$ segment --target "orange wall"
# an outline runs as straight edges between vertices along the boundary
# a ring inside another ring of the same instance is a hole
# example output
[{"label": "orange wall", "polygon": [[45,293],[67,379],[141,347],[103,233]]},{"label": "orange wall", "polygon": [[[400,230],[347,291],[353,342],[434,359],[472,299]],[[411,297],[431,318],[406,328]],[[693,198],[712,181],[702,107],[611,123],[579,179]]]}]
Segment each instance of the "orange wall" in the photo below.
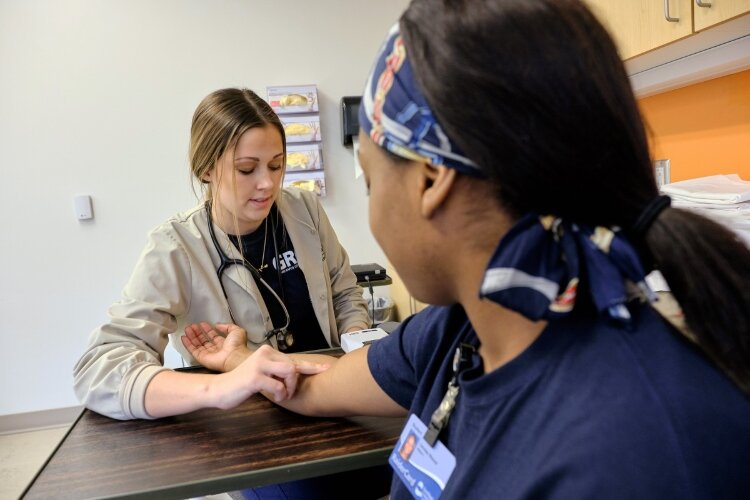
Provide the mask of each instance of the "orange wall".
[{"label": "orange wall", "polygon": [[750,70],[737,73],[641,99],[639,102],[643,116],[652,133],[652,153],[654,159],[670,159],[671,182],[708,175],[738,173],[744,180],[750,180]]}]

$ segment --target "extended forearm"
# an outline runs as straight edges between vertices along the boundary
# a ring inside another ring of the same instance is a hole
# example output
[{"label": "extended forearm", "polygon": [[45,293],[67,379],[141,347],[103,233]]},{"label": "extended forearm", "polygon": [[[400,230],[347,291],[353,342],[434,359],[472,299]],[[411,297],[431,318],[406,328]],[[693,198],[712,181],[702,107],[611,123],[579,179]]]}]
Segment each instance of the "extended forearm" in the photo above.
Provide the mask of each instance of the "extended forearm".
[{"label": "extended forearm", "polygon": [[172,371],[162,371],[155,375],[147,387],[145,397],[145,407],[149,415],[155,418],[183,414],[203,408],[214,407],[218,406],[217,398],[212,383],[216,375],[184,373]]}]

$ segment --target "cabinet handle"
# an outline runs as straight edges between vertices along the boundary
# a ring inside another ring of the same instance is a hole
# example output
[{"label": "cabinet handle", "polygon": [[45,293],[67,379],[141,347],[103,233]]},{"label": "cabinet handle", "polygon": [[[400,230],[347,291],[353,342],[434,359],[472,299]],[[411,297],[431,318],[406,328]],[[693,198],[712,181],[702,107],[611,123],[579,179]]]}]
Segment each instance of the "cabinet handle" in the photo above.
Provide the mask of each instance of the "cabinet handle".
[{"label": "cabinet handle", "polygon": [[664,0],[664,13],[665,19],[669,22],[679,22],[679,18],[671,17],[669,11],[669,0]]},{"label": "cabinet handle", "polygon": [[711,7],[712,4],[708,2],[704,2],[701,0],[696,0],[696,4],[698,7],[702,7],[706,8],[707,7]]}]

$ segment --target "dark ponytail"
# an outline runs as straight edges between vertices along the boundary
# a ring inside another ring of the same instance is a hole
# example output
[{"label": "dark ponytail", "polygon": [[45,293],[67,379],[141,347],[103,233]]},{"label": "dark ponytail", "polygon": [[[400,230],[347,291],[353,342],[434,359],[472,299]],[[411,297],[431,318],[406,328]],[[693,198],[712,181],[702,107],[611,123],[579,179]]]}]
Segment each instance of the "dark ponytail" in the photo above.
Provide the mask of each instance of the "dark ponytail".
[{"label": "dark ponytail", "polygon": [[[519,216],[530,211],[553,214],[583,223],[631,229],[658,195],[644,127],[625,69],[610,36],[588,9],[577,0],[413,0],[399,24],[420,88],[447,133],[494,183],[500,202],[511,215]],[[698,345],[749,394],[750,384],[750,250],[729,231],[704,218],[682,210],[666,208],[636,242],[646,263],[653,264],[662,272],[683,309]]]},{"label": "dark ponytail", "polygon": [[750,250],[735,234],[702,216],[684,210],[667,209],[659,216],[646,234],[645,240],[655,264],[667,281],[675,298],[682,307],[687,325],[693,335],[698,346],[739,385],[745,393],[750,394]]}]

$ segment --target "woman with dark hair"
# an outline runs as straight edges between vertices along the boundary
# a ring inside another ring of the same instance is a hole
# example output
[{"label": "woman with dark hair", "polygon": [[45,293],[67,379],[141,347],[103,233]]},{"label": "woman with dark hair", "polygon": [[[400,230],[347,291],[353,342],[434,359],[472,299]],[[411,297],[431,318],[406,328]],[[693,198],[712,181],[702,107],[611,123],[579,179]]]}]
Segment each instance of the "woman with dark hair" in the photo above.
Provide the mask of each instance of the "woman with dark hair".
[{"label": "woman with dark hair", "polygon": [[[319,415],[410,415],[404,432],[418,431],[411,468],[391,454],[395,474],[392,499],[431,493],[456,498],[742,498],[750,489],[750,250],[730,232],[704,218],[669,206],[669,199],[658,195],[643,125],[623,65],[608,34],[579,0],[414,0],[386,40],[367,83],[361,108],[360,157],[369,190],[371,229],[411,293],[419,300],[437,305],[409,318],[390,336],[332,362],[327,372],[303,378],[294,398],[281,404],[301,413]],[[653,268],[662,272],[684,312],[685,323],[679,331],[656,312],[662,306],[643,278]]]}]

